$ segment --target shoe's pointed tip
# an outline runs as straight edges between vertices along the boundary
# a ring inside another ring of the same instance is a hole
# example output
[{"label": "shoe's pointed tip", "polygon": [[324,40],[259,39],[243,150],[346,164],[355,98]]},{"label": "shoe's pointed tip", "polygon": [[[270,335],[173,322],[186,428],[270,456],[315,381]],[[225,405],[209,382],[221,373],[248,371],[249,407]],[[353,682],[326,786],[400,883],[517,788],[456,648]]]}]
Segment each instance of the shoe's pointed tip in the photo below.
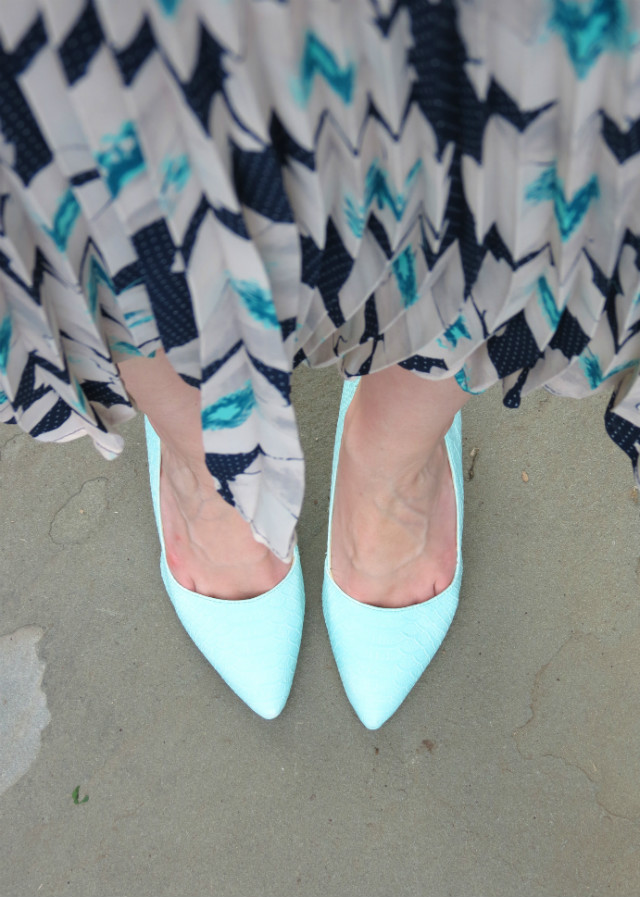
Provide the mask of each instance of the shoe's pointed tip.
[{"label": "shoe's pointed tip", "polygon": [[282,685],[281,689],[270,694],[269,693],[260,695],[243,693],[239,690],[234,689],[238,695],[250,709],[265,720],[271,720],[280,716],[284,709],[288,700],[291,688],[292,682],[289,682]]},{"label": "shoe's pointed tip", "polygon": [[373,731],[380,729],[400,707],[410,690],[408,687],[406,691],[400,692],[396,691],[393,695],[389,695],[391,700],[376,700],[371,694],[361,695],[351,686],[346,692],[351,706],[361,722],[368,730]]},{"label": "shoe's pointed tip", "polygon": [[255,675],[245,676],[239,670],[219,665],[218,672],[236,695],[255,713],[264,719],[269,720],[277,718],[283,711],[288,701],[294,678],[293,673],[297,659],[297,653],[291,657],[289,670],[282,670],[274,671],[272,666],[269,676],[265,663],[264,677],[258,679]]},{"label": "shoe's pointed tip", "polygon": [[382,717],[378,714],[371,715],[358,711],[354,706],[354,710],[360,721],[367,730],[372,731],[378,731],[382,726],[390,717],[386,715]]},{"label": "shoe's pointed tip", "polygon": [[280,716],[286,703],[286,700],[273,705],[258,705],[252,704],[245,700],[245,701],[252,711],[265,720],[273,720]]},{"label": "shoe's pointed tip", "polygon": [[276,711],[272,712],[271,711],[265,712],[258,710],[254,710],[256,715],[267,721],[274,720],[280,716],[283,708],[281,708]]}]

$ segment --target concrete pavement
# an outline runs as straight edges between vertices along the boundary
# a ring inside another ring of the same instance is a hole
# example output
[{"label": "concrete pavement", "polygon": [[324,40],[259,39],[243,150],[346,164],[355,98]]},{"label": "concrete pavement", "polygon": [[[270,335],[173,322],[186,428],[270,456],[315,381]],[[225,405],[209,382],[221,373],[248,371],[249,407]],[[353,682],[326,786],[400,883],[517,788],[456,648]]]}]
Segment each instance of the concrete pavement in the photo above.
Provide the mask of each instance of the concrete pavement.
[{"label": "concrete pavement", "polygon": [[463,413],[466,485],[463,587],[458,615],[440,652],[398,713],[378,732],[367,732],[353,714],[340,685],[323,624],[320,604],[332,443],[341,383],[335,371],[296,372],[295,396],[307,461],[307,495],[299,532],[308,606],[299,665],[290,700],[281,717],[269,723],[255,716],[234,696],[189,641],[163,591],[149,494],[141,418],[123,428],[127,444],[122,458],[105,463],[86,440],[55,448],[37,444],[11,427],[0,429],[0,731],[1,793],[0,895],[243,897],[390,897],[443,897],[637,895],[640,889],[640,506],[628,461],[606,437],[602,420],[606,396],[578,403],[535,394],[516,412],[503,410],[497,389],[469,404]]}]

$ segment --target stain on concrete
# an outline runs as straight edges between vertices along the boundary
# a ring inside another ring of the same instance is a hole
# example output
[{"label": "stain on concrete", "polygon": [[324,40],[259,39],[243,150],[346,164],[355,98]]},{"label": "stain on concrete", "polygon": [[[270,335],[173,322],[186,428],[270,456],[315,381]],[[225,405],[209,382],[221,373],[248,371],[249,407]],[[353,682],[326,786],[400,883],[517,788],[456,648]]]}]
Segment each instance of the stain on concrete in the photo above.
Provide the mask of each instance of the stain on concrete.
[{"label": "stain on concrete", "polygon": [[42,731],[50,721],[45,692],[41,688],[45,665],[37,656],[36,646],[43,634],[43,630],[36,626],[27,626],[0,638],[0,793],[5,791],[26,773],[36,758],[40,748]]},{"label": "stain on concrete", "polygon": [[79,491],[68,499],[55,515],[51,524],[49,534],[52,540],[57,544],[63,545],[80,543],[89,538],[99,525],[107,506],[107,492],[108,480],[102,476],[85,482]]},{"label": "stain on concrete", "polygon": [[522,757],[533,760],[550,755],[580,769],[594,785],[597,803],[612,815],[631,820],[640,819],[640,744],[636,738],[638,684],[640,677],[639,629],[623,634],[615,645],[605,644],[594,635],[572,635],[551,660],[537,673],[532,694],[532,718],[513,734]]}]

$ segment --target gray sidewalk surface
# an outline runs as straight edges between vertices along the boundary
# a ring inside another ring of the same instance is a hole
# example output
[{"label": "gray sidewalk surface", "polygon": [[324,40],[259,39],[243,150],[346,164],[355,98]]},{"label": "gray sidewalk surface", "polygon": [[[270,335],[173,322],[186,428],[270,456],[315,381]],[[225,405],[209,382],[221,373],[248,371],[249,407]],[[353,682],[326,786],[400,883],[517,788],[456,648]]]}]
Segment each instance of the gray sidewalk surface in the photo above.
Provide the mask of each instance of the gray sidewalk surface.
[{"label": "gray sidewalk surface", "polygon": [[114,463],[102,460],[86,439],[64,446],[42,446],[10,427],[0,427],[0,791],[0,896],[27,895],[233,897],[363,897],[443,897],[636,895],[640,894],[640,507],[629,463],[603,432],[604,395],[580,403],[536,393],[516,412],[504,410],[496,388],[463,411],[465,469],[464,576],[459,612],[441,650],[399,712],[377,733],[362,728],[342,691],[324,628],[320,604],[332,444],[341,384],[336,372],[296,372],[295,398],[307,460],[307,496],[298,534],[307,587],[307,612],[299,665],[289,701],[280,719],[268,722],[256,717],[231,693],[182,631],[161,584],[140,417],[123,428],[126,450]]}]

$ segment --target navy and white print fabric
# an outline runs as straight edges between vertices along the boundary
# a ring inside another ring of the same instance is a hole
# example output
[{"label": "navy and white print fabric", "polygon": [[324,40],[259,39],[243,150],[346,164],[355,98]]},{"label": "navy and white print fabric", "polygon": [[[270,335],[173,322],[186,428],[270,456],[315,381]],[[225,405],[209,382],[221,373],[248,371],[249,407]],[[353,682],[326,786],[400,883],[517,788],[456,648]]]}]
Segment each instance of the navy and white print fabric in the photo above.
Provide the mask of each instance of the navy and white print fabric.
[{"label": "navy and white print fabric", "polygon": [[180,0],[3,0],[0,18],[0,417],[43,440],[64,441],[87,433],[107,457],[122,450],[116,426],[134,412],[115,363],[163,350],[184,380],[200,388],[206,461],[222,495],[250,520],[257,536],[283,558],[290,553],[303,492],[303,462],[290,395],[291,368],[303,361],[315,366],[339,363],[345,376],[366,374],[398,362],[427,378],[455,377],[463,389],[475,394],[502,380],[505,404],[515,408],[524,394],[544,384],[555,393],[579,398],[603,387],[613,394],[604,425],[637,468],[640,441],[640,0]]}]

